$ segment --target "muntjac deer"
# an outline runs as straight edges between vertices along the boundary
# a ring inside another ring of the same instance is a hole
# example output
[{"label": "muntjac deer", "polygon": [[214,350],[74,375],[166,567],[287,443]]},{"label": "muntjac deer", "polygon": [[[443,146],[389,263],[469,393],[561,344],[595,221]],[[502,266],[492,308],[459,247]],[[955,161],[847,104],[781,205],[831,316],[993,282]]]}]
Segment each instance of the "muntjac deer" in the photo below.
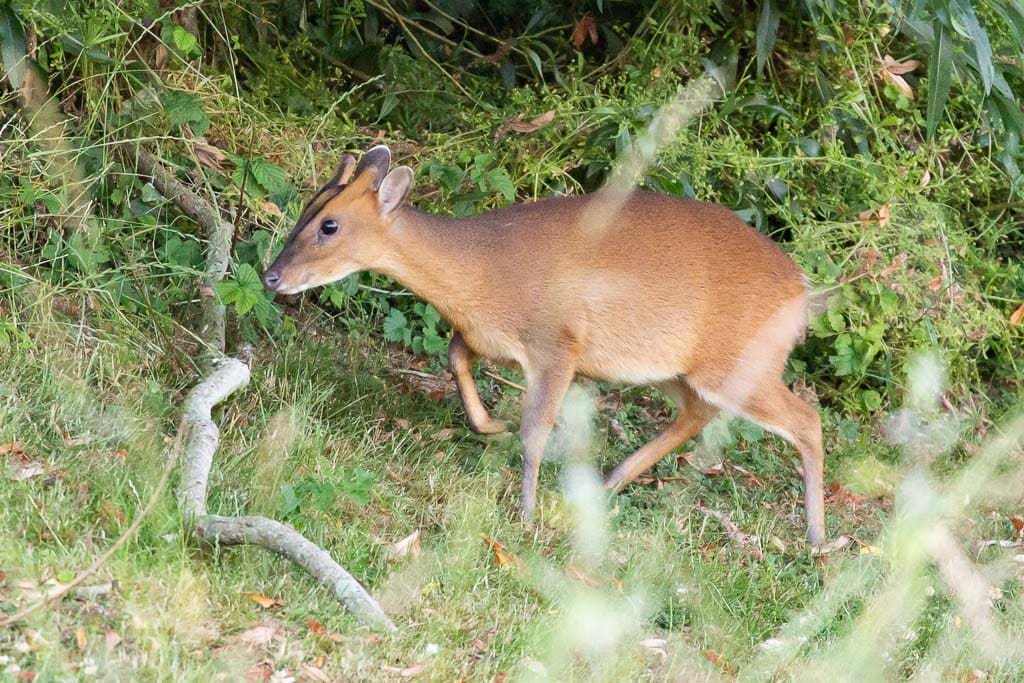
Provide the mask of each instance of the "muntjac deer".
[{"label": "muntjac deer", "polygon": [[520,430],[524,453],[520,511],[526,520],[533,514],[541,455],[575,374],[618,383],[655,385],[671,398],[679,411],[674,421],[658,436],[619,465],[607,479],[606,486],[618,490],[696,434],[722,409],[749,419],[793,444],[802,456],[808,541],[816,545],[824,541],[823,454],[820,420],[816,410],[794,395],[780,379],[789,353],[802,337],[806,322],[806,279],[795,263],[771,241],[722,206],[639,191],[547,199],[490,211],[474,217],[458,219],[426,214],[403,204],[414,176],[406,165],[389,171],[391,152],[384,145],[368,150],[357,165],[353,156],[344,156],[336,174],[307,204],[279,256],[263,275],[267,289],[290,295],[367,269],[386,274],[432,304],[453,328],[448,357],[471,428],[484,434],[503,431],[507,424],[491,417],[479,397],[470,371],[476,356],[520,365],[528,383]]}]

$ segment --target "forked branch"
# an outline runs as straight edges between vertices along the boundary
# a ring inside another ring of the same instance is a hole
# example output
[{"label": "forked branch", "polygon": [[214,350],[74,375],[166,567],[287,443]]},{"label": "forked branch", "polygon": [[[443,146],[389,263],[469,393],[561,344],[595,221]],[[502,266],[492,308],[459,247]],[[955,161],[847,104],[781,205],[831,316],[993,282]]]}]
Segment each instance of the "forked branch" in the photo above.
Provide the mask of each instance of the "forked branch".
[{"label": "forked branch", "polygon": [[[179,503],[187,528],[206,542],[218,545],[255,545],[276,553],[300,565],[332,592],[345,607],[365,623],[391,630],[396,628],[378,604],[357,581],[322,548],[311,542],[290,526],[264,517],[228,517],[208,514],[206,506],[209,477],[219,440],[219,428],[212,418],[213,407],[250,382],[249,365],[238,358],[227,357],[214,362],[208,376],[191,391],[185,405],[181,429],[183,440],[183,474],[179,492]],[[185,186],[149,152],[138,148],[133,162],[136,168],[145,175],[152,177],[155,187],[198,223],[207,234],[209,246],[204,284],[203,317],[198,336],[219,352],[224,349],[225,309],[214,299],[213,288],[226,272],[232,236],[232,226],[220,216],[212,206]]]}]

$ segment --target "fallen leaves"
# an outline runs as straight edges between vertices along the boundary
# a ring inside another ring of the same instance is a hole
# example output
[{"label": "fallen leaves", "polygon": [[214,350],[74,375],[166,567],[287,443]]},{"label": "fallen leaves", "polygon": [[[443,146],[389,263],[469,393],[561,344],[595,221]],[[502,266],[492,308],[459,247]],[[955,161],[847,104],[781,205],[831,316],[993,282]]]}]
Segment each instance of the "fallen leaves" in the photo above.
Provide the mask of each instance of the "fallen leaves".
[{"label": "fallen leaves", "polygon": [[822,545],[817,546],[811,549],[811,554],[816,557],[830,554],[839,550],[847,546],[852,540],[850,536],[844,534],[839,536],[834,540]]},{"label": "fallen leaves", "polygon": [[494,566],[502,568],[505,567],[514,567],[521,570],[525,570],[525,565],[522,560],[512,553],[507,550],[503,544],[493,539],[486,535],[481,534],[483,541],[492,551],[494,558]]},{"label": "fallen leaves", "polygon": [[908,99],[914,99],[914,93],[913,89],[902,76],[913,71],[920,65],[920,61],[911,59],[910,60],[898,61],[887,54],[882,59],[882,67],[878,74],[882,80],[892,84]]},{"label": "fallen leaves", "polygon": [[1009,321],[1010,325],[1015,327],[1021,325],[1022,322],[1024,322],[1024,302],[1022,302],[1020,306],[1010,315]]},{"label": "fallen leaves", "polygon": [[220,170],[224,170],[224,164],[227,160],[225,153],[217,147],[209,143],[205,137],[199,137],[194,139],[192,144],[194,153],[198,161],[201,165],[211,169]]},{"label": "fallen leaves", "polygon": [[876,222],[883,228],[888,226],[890,219],[890,210],[888,204],[884,204],[877,209],[869,209],[860,213],[859,217],[862,227],[867,228],[871,222]]},{"label": "fallen leaves", "polygon": [[862,495],[850,492],[842,486],[838,480],[834,480],[828,484],[827,490],[826,503],[839,503],[851,507],[859,506],[865,502],[866,497]]},{"label": "fallen leaves", "polygon": [[415,530],[412,534],[397,542],[392,547],[392,551],[395,556],[400,558],[408,556],[414,558],[419,557],[421,553],[420,538],[420,530]]},{"label": "fallen leaves", "polygon": [[248,629],[237,636],[238,642],[252,649],[258,649],[268,647],[278,636],[281,629],[280,625],[272,621],[266,621],[258,624]]},{"label": "fallen leaves", "polygon": [[242,597],[252,600],[265,609],[270,609],[281,606],[285,603],[282,600],[269,597],[260,593],[241,593]]},{"label": "fallen leaves", "polygon": [[510,131],[523,134],[531,133],[541,129],[550,124],[555,118],[555,110],[550,110],[529,120],[525,120],[521,117],[514,117],[507,120],[500,125],[495,132],[494,140],[498,141]]},{"label": "fallen leaves", "polygon": [[763,558],[763,552],[760,547],[760,538],[756,535],[745,533],[724,513],[700,505],[696,505],[696,509],[705,515],[718,521],[727,535],[733,542],[752,556],[757,559]]},{"label": "fallen leaves", "polygon": [[45,466],[41,463],[32,459],[26,452],[22,443],[17,441],[4,444],[0,444],[0,455],[8,455],[13,456],[9,465],[9,477],[15,481],[23,481],[45,473]]},{"label": "fallen leaves", "polygon": [[574,46],[577,50],[581,50],[588,36],[592,44],[597,45],[599,40],[597,25],[592,16],[586,14],[575,23],[571,39]]}]

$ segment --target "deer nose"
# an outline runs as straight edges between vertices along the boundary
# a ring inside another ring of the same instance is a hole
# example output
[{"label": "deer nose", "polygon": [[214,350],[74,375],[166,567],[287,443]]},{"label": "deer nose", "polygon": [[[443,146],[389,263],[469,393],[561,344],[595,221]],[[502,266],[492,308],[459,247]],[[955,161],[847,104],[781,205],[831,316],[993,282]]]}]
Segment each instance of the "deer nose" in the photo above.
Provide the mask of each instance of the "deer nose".
[{"label": "deer nose", "polygon": [[268,290],[275,291],[280,284],[282,279],[280,272],[272,269],[265,272],[263,278],[263,283]]}]

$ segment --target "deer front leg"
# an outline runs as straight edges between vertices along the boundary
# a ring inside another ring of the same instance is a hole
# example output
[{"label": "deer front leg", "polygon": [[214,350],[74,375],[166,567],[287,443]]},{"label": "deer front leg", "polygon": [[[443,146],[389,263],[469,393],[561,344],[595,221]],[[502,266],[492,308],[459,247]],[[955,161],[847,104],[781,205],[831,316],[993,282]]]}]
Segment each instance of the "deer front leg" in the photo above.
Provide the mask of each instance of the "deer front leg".
[{"label": "deer front leg", "polygon": [[508,426],[506,421],[492,418],[480,398],[472,374],[472,366],[475,356],[466,344],[460,332],[455,331],[452,336],[448,351],[448,357],[458,392],[467,415],[470,428],[476,433],[485,434],[499,433],[507,430]]},{"label": "deer front leg", "polygon": [[526,369],[527,389],[520,431],[523,448],[523,477],[520,501],[520,514],[523,521],[531,521],[535,509],[538,476],[543,451],[560,410],[563,399],[575,375],[574,360],[567,356],[547,360],[541,365],[535,368],[532,363]]}]

